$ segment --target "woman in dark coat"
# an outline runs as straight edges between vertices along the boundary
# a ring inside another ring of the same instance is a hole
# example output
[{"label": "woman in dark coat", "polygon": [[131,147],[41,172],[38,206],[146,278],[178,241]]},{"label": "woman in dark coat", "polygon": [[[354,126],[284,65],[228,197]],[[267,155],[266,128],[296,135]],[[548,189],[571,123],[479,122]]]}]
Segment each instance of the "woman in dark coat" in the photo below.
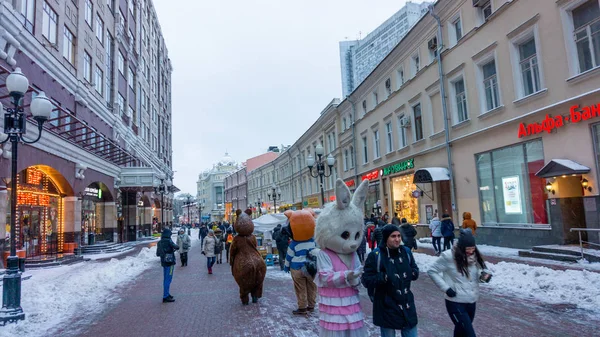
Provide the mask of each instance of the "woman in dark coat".
[{"label": "woman in dark coat", "polygon": [[165,227],[161,235],[161,239],[157,245],[156,255],[161,258],[161,265],[163,268],[163,303],[168,302],[175,302],[174,298],[170,294],[170,285],[172,280],[174,269],[176,262],[175,256],[174,252],[180,248],[171,240],[172,231]]},{"label": "woman in dark coat", "polygon": [[441,229],[442,235],[444,238],[444,246],[443,250],[451,249],[455,235],[454,234],[455,227],[452,221],[452,220],[448,214],[443,214],[442,216],[441,225]]},{"label": "woman in dark coat", "polygon": [[417,235],[417,231],[416,230],[412,225],[408,224],[407,220],[404,218],[401,219],[401,224],[400,228],[402,239],[404,245],[412,250],[416,250],[417,248],[417,243],[415,237]]}]

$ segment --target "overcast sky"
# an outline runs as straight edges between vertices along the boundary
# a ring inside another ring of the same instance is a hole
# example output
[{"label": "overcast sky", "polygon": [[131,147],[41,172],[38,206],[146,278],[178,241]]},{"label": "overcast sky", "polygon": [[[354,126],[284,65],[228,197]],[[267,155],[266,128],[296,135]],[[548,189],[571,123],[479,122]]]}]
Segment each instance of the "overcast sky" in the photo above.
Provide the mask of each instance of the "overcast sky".
[{"label": "overcast sky", "polygon": [[291,145],[305,132],[332,99],[341,96],[340,60],[338,42],[365,36],[402,7],[406,0],[320,0],[287,1],[283,0],[232,0],[228,1],[184,0],[153,0],[173,66],[172,91],[174,184],[183,191],[195,195],[198,174],[220,160],[227,150],[238,163],[265,152],[269,145]]}]

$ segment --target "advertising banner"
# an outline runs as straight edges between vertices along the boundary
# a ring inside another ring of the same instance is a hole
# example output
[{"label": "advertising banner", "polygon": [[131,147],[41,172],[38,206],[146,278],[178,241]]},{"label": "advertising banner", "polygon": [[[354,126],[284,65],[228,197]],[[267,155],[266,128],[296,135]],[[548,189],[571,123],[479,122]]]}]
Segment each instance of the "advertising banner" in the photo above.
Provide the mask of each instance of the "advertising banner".
[{"label": "advertising banner", "polygon": [[505,214],[522,214],[522,204],[520,190],[519,176],[513,176],[509,177],[503,177],[502,180],[503,191],[504,203]]}]

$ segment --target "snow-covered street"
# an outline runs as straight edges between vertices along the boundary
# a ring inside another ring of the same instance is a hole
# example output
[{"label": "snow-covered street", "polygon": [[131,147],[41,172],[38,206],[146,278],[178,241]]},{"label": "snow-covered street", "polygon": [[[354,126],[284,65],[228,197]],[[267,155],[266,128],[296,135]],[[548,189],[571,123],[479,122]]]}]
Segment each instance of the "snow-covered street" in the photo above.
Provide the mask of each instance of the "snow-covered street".
[{"label": "snow-covered street", "polygon": [[[102,261],[91,261],[75,265],[26,272],[33,277],[24,281],[22,305],[27,316],[26,320],[0,328],[0,336],[143,336],[163,335],[167,331],[179,336],[315,336],[319,317],[315,313],[307,319],[292,316],[290,311],[296,308],[291,277],[276,267],[269,267],[265,284],[265,295],[258,304],[242,308],[238,298],[236,285],[226,264],[214,265],[215,275],[207,275],[205,258],[200,253],[197,231],[193,229],[189,267],[176,267],[172,291],[177,300],[174,304],[161,304],[162,273],[154,247],[142,249],[134,255]],[[475,326],[481,335],[508,336],[571,336],[592,335],[600,322],[600,273],[586,270],[563,270],[527,264],[526,260],[522,262],[489,262],[488,267],[495,273],[492,282],[483,286],[482,297],[478,305]],[[419,336],[447,336],[451,334],[451,323],[446,314],[442,295],[425,273],[435,258],[426,249],[414,255],[421,270],[421,277],[413,285],[419,317]],[[378,335],[378,329],[372,325],[371,304],[364,293],[361,301],[372,337]],[[233,319],[243,325],[222,330]]]}]

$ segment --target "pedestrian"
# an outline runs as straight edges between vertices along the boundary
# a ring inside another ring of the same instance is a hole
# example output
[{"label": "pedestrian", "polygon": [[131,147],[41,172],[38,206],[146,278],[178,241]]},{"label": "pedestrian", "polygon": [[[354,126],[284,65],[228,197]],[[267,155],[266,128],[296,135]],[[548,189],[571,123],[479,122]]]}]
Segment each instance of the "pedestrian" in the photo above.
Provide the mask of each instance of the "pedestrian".
[{"label": "pedestrian", "polygon": [[406,218],[402,218],[401,220],[401,224],[400,228],[402,240],[404,245],[412,250],[416,250],[418,247],[417,248],[417,243],[415,237],[417,235],[417,231],[416,230],[413,226],[408,223]]},{"label": "pedestrian", "polygon": [[430,231],[431,229],[432,241],[433,245],[436,256],[440,255],[442,251],[441,241],[442,237],[441,228],[441,222],[437,216],[433,217],[429,225]]},{"label": "pedestrian", "polygon": [[217,239],[215,237],[214,232],[212,229],[208,231],[208,234],[204,241],[202,254],[206,256],[207,260],[207,264],[208,274],[212,274],[212,268],[215,263],[216,258],[215,257],[215,248],[217,243]]},{"label": "pedestrian", "polygon": [[177,244],[180,248],[180,252],[181,266],[187,266],[188,258],[188,253],[191,247],[191,241],[190,236],[186,234],[184,229],[180,227],[178,234],[177,240]]},{"label": "pedestrian", "polygon": [[377,225],[373,233],[373,238],[374,244],[377,248],[378,247],[382,245],[381,241],[383,237],[382,235],[382,231],[385,225],[381,220],[378,220]]},{"label": "pedestrian", "polygon": [[368,289],[368,293],[373,303],[373,324],[380,327],[382,337],[395,336],[395,331],[400,330],[402,337],[418,337],[418,331],[417,327],[418,319],[413,295],[410,289],[412,281],[418,280],[419,269],[409,248],[401,245],[401,233],[398,227],[390,224],[385,226],[382,231],[382,245],[368,255],[362,278],[362,284]]},{"label": "pedestrian", "polygon": [[205,237],[206,237],[208,233],[208,229],[205,223],[202,223],[202,224],[199,231],[199,238],[201,241],[201,249],[203,246]]},{"label": "pedestrian", "polygon": [[361,264],[364,263],[366,251],[367,243],[366,235],[363,235],[363,237],[360,244],[359,245],[357,251],[356,251],[360,262]]},{"label": "pedestrian", "polygon": [[280,270],[284,270],[285,261],[288,247],[289,245],[289,234],[286,229],[284,229],[279,223],[273,231],[273,237],[276,243],[279,259]]},{"label": "pedestrian", "polygon": [[396,212],[395,211],[394,216],[392,219],[391,224],[398,226],[401,226],[401,221],[399,217],[398,218],[398,213]]},{"label": "pedestrian", "polygon": [[388,225],[389,217],[389,213],[386,211],[383,216],[382,219],[386,225],[387,223]]},{"label": "pedestrian", "polygon": [[365,236],[367,240],[368,245],[371,251],[376,247],[375,243],[374,234],[373,234],[376,228],[374,223],[369,219],[367,223],[366,222]]},{"label": "pedestrian", "polygon": [[222,253],[224,246],[223,233],[220,228],[218,228],[214,231],[215,243],[215,250],[216,264],[221,264],[222,262]]},{"label": "pedestrian", "polygon": [[445,251],[430,267],[428,271],[429,276],[440,289],[446,294],[445,301],[447,311],[454,325],[454,337],[475,337],[476,335],[472,324],[475,316],[476,304],[479,298],[479,282],[490,282],[492,275],[487,269],[483,258],[476,246],[475,239],[470,230],[460,230],[457,244],[450,250]]},{"label": "pedestrian", "polygon": [[166,227],[162,232],[160,240],[157,245],[156,256],[159,256],[161,260],[161,265],[163,268],[163,303],[172,302],[176,301],[170,293],[170,286],[173,277],[174,267],[176,265],[175,250],[179,250],[179,246],[174,243],[171,239],[172,231]]},{"label": "pedestrian", "polygon": [[477,226],[476,222],[473,220],[470,212],[464,212],[463,215],[463,219],[462,228],[465,229],[471,229],[473,235],[476,236],[476,232]]},{"label": "pedestrian", "polygon": [[231,228],[229,228],[226,230],[225,239],[225,243],[226,259],[226,263],[229,263],[229,254],[231,245],[233,241],[233,233]]},{"label": "pedestrian", "polygon": [[441,226],[441,233],[444,238],[444,246],[443,250],[446,250],[451,249],[454,239],[455,235],[454,234],[455,227],[450,216],[448,214],[444,214],[442,215]]}]

